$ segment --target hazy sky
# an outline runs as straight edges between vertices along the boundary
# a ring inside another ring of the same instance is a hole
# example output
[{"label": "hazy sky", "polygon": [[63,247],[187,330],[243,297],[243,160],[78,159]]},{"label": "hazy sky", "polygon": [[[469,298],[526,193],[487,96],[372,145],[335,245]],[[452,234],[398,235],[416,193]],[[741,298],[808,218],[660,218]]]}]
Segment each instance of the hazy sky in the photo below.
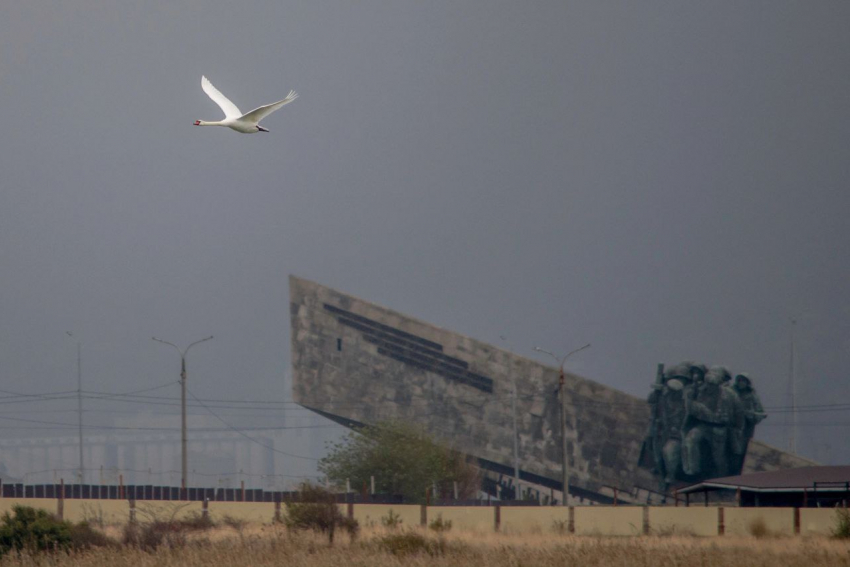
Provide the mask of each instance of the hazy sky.
[{"label": "hazy sky", "polygon": [[[801,454],[828,462],[850,462],[850,220],[850,33],[850,3],[839,1],[612,2],[439,0],[124,2],[11,0],[0,12],[0,390],[43,393],[77,389],[73,332],[82,340],[84,390],[126,392],[177,380],[179,357],[152,334],[183,346],[212,333],[216,339],[192,349],[189,359],[189,388],[200,398],[276,400],[289,399],[288,274],[295,274],[528,356],[534,344],[562,352],[593,343],[568,364],[573,372],[644,397],[658,363],[694,359],[749,372],[771,414],[756,436],[779,447],[788,446],[789,360],[791,317],[797,318],[798,402],[810,406],[847,403],[799,415]],[[219,120],[221,112],[199,87],[202,73],[245,111],[298,91],[300,98],[263,121],[272,133],[246,136],[221,128],[193,128],[194,119]],[[0,405],[0,416],[75,422],[75,400]],[[128,415],[140,406],[86,401],[90,422]],[[276,418],[229,411],[233,425],[274,424]],[[24,434],[24,422],[0,421],[6,435]],[[156,392],[177,399],[179,389],[171,385]]]}]

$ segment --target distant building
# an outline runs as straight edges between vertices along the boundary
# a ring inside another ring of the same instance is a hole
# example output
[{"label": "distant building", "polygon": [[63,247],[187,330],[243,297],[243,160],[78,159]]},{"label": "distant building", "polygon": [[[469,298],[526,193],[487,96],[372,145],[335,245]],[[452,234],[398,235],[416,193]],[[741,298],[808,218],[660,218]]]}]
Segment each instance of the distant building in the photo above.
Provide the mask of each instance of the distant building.
[{"label": "distant building", "polygon": [[[221,427],[190,427],[188,435],[188,484],[194,487],[236,488],[244,480],[246,487],[273,490],[291,489],[304,480],[316,478],[316,446],[331,438],[330,431],[336,428],[321,428],[311,425],[315,420],[301,417],[285,418],[280,428],[240,429],[240,433]],[[181,440],[179,426],[172,432],[132,432],[109,434],[85,434],[84,439],[84,458],[85,480],[87,484],[117,484],[121,478],[125,484],[180,486]],[[79,440],[76,435],[0,439],[0,479],[1,483],[50,484],[63,480],[67,483],[77,483],[79,476]],[[150,425],[141,416],[136,423]]]},{"label": "distant building", "polygon": [[684,496],[689,500],[695,496],[698,501],[702,494],[719,493],[727,500],[735,498],[740,506],[815,507],[831,508],[837,506],[846,507],[850,501],[850,466],[807,466],[799,468],[753,473],[706,480],[680,489],[679,494]]},{"label": "distant building", "polygon": [[[389,419],[417,422],[475,459],[508,496],[513,495],[513,381],[517,382],[517,422],[521,482],[546,495],[561,490],[561,443],[557,389],[559,373],[557,369],[306,280],[289,277],[294,399],[301,405],[349,427]],[[658,481],[649,470],[636,466],[650,419],[647,401],[573,374],[566,374],[570,494],[587,502],[608,503],[616,495],[622,501],[650,502],[659,500]],[[771,470],[812,464],[808,461],[753,440],[745,457],[744,472]],[[651,382],[651,369],[647,369],[647,382]]]}]

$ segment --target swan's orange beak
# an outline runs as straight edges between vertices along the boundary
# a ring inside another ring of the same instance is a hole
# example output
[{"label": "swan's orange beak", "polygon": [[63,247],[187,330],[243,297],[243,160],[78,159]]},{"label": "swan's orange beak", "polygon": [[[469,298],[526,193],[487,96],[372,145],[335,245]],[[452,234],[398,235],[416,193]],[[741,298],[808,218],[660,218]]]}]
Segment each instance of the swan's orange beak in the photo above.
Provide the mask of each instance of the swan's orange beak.
[{"label": "swan's orange beak", "polygon": [[200,125],[200,121],[198,120],[196,120],[193,124],[193,125],[198,126]]}]

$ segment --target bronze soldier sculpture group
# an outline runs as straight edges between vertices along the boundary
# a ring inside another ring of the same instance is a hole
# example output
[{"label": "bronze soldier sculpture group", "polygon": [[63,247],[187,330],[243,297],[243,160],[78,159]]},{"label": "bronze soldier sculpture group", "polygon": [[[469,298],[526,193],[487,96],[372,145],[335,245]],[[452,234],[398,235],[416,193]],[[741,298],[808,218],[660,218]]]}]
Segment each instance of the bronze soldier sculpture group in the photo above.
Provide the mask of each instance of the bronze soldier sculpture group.
[{"label": "bronze soldier sculpture group", "polygon": [[755,427],[766,415],[749,377],[742,372],[733,377],[727,368],[720,366],[707,367],[701,363],[683,362],[666,370],[660,363],[648,401],[651,407],[652,419],[641,457],[642,464],[648,464],[661,480],[662,493],[666,493],[670,486],[680,481],[696,481],[708,478],[736,475],[741,472],[749,441],[753,435]]}]

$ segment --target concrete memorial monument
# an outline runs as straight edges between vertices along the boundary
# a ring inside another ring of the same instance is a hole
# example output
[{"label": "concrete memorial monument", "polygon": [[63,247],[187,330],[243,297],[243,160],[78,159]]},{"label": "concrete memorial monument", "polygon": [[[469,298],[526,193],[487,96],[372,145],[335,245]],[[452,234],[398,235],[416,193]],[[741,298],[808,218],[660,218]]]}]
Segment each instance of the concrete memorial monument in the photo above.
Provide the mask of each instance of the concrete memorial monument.
[{"label": "concrete memorial monument", "polygon": [[[692,362],[660,369],[649,402],[566,371],[563,406],[558,394],[559,369],[307,280],[290,277],[290,303],[293,397],[300,405],[350,428],[385,420],[403,420],[417,424],[476,461],[499,497],[512,498],[517,495],[517,477],[524,491],[562,502],[564,445],[568,456],[569,491],[572,503],[611,502],[656,503],[664,499],[662,488],[690,479],[682,464],[699,468],[698,476],[710,476],[720,469],[750,472],[807,465],[811,462],[750,439],[763,414],[751,381],[743,374],[733,380],[730,373],[716,370],[710,379],[728,386],[707,386],[707,367]],[[566,444],[561,434],[561,418],[566,419]]]},{"label": "concrete memorial monument", "polygon": [[650,466],[660,482],[660,491],[666,493],[671,485],[681,482],[691,482],[710,478],[741,474],[745,456],[756,425],[767,416],[747,374],[738,374],[733,381],[728,369],[722,366],[707,367],[702,364],[686,361],[673,366],[665,371],[663,364],[659,364],[648,401],[651,409],[651,422],[641,455],[641,464]]}]

